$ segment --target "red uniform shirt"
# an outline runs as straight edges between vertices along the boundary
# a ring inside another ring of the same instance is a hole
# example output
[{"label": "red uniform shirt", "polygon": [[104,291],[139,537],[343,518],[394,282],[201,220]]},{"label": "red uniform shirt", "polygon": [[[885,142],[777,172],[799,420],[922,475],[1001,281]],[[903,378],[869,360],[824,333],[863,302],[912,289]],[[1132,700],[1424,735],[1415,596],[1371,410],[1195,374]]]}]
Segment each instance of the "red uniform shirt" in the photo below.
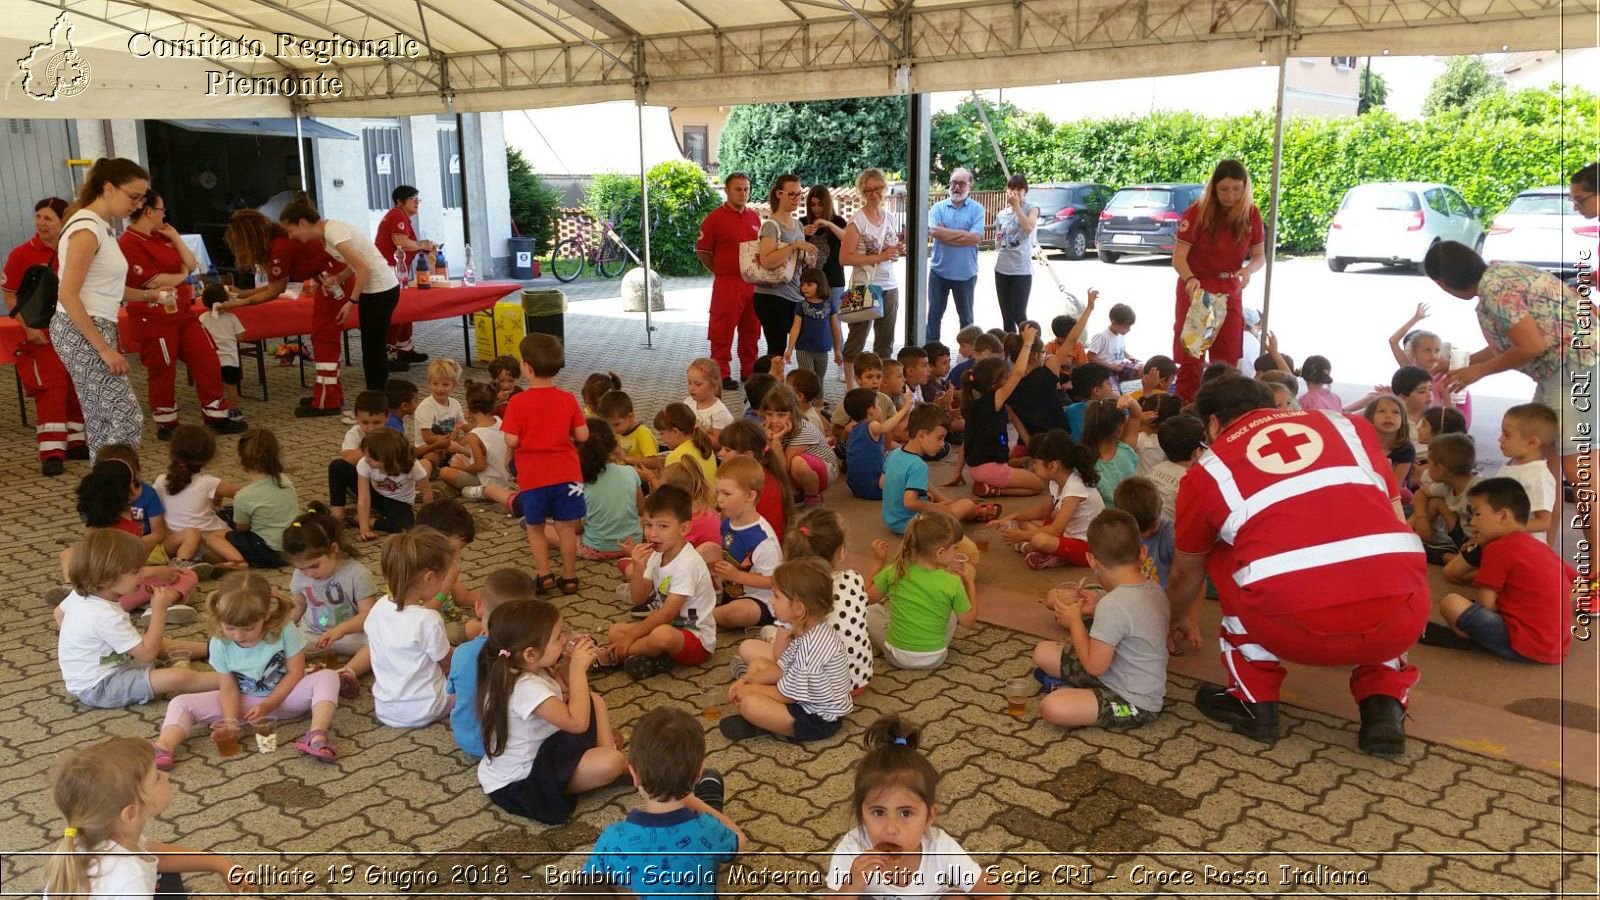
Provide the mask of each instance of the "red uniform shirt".
[{"label": "red uniform shirt", "polygon": [[760,217],[748,206],[738,213],[725,203],[711,212],[702,223],[699,237],[695,246],[696,251],[709,251],[712,255],[711,270],[716,277],[740,278],[739,255],[739,243],[756,240],[760,225]]},{"label": "red uniform shirt", "polygon": [[1526,532],[1517,532],[1489,542],[1483,546],[1481,565],[1475,576],[1475,585],[1498,593],[1496,608],[1506,626],[1508,642],[1515,651],[1528,659],[1547,664],[1560,663],[1568,653],[1572,637],[1568,622],[1571,586],[1577,577],[1577,571],[1539,538]]},{"label": "red uniform shirt", "polygon": [[515,453],[519,488],[525,489],[583,481],[572,433],[587,423],[573,394],[554,387],[526,388],[509,401],[501,423],[501,431],[518,437]]},{"label": "red uniform shirt", "polygon": [[286,280],[293,282],[310,283],[306,290],[313,292],[320,291],[319,275],[324,272],[338,272],[347,268],[344,264],[333,260],[321,241],[301,242],[286,236],[274,237],[269,248],[268,281]]},{"label": "red uniform shirt", "polygon": [[1175,546],[1181,553],[1210,554],[1209,572],[1224,600],[1266,615],[1281,615],[1349,604],[1372,598],[1428,592],[1425,555],[1421,543],[1393,511],[1398,492],[1389,463],[1379,447],[1375,430],[1364,418],[1318,412],[1253,411],[1228,425],[1181,481],[1176,500]]},{"label": "red uniform shirt", "polygon": [[[186,274],[182,257],[179,252],[166,237],[158,234],[147,236],[130,228],[120,238],[118,243],[128,263],[128,268],[125,283],[128,287],[143,289],[149,287],[149,282],[156,277],[165,274]],[[186,309],[193,303],[194,295],[189,284],[185,282],[176,286],[179,308]]]},{"label": "red uniform shirt", "polygon": [[[397,248],[394,238],[394,234],[403,234],[412,241],[416,242],[416,235],[413,223],[401,208],[392,206],[385,214],[378,227],[374,240],[374,244],[387,263],[393,265]],[[404,255],[404,264],[410,269],[415,263],[415,251],[401,251]]]},{"label": "red uniform shirt", "polygon": [[1187,259],[1191,271],[1201,278],[1214,277],[1221,274],[1237,272],[1249,258],[1251,247],[1264,242],[1264,226],[1258,209],[1253,205],[1250,210],[1248,240],[1241,241],[1231,227],[1220,225],[1210,232],[1201,231],[1198,226],[1199,203],[1195,203],[1186,210],[1177,226],[1176,239],[1191,245]]},{"label": "red uniform shirt", "polygon": [[34,265],[45,265],[55,270],[57,263],[56,249],[44,244],[36,235],[12,250],[5,263],[3,272],[0,276],[0,289],[16,292],[19,287],[27,270]]}]

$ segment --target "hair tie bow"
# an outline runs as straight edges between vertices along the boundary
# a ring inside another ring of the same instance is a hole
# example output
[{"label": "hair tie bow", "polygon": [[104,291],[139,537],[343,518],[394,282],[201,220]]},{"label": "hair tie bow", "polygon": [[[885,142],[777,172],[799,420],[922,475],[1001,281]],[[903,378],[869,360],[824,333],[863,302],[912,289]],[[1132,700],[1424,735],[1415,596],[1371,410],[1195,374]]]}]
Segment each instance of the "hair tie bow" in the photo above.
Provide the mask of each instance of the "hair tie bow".
[{"label": "hair tie bow", "polygon": [[63,837],[74,838],[78,835],[78,829],[69,825],[63,831]]},{"label": "hair tie bow", "polygon": [[498,651],[498,658],[509,658],[511,655],[509,650],[503,648]]},{"label": "hair tie bow", "polygon": [[907,746],[908,744],[906,737],[896,737],[893,739],[893,743],[898,746]]}]

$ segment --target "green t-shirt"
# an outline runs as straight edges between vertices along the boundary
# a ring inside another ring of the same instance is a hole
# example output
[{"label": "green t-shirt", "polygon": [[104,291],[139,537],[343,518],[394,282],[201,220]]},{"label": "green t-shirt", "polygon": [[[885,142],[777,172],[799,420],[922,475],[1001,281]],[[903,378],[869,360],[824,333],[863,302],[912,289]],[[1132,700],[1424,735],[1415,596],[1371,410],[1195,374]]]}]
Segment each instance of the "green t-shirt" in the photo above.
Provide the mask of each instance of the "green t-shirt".
[{"label": "green t-shirt", "polygon": [[240,489],[233,500],[235,522],[242,526],[248,523],[248,529],[261,537],[266,544],[274,550],[281,552],[283,533],[301,511],[296,491],[289,476],[282,475],[282,487],[277,486],[270,477],[251,482]]},{"label": "green t-shirt", "polygon": [[946,635],[951,615],[962,615],[972,608],[960,578],[945,570],[931,570],[912,563],[904,576],[897,579],[894,566],[883,569],[874,577],[874,585],[888,596],[890,621],[884,641],[898,649],[914,653],[935,652],[947,648]]}]

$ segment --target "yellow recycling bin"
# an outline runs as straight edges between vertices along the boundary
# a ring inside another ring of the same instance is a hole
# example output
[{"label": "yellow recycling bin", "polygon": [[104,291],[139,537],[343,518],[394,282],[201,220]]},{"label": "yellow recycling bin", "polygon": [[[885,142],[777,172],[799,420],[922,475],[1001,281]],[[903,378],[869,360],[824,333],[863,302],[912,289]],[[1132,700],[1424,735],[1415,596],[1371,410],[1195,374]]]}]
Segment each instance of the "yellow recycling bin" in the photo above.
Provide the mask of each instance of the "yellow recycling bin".
[{"label": "yellow recycling bin", "polygon": [[518,358],[520,343],[527,333],[522,301],[519,296],[499,301],[492,310],[484,310],[473,314],[475,338],[475,360],[480,363],[487,363],[497,356],[506,355]]}]

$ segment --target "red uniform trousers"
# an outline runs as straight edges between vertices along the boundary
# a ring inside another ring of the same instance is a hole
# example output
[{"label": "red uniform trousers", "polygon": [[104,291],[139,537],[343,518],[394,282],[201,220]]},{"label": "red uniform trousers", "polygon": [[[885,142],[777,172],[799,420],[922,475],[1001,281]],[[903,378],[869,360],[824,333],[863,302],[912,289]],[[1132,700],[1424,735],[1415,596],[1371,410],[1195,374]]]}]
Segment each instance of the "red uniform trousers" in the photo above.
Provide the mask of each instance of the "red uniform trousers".
[{"label": "red uniform trousers", "polygon": [[339,378],[343,329],[337,318],[344,301],[326,296],[319,292],[315,295],[311,338],[315,372],[312,406],[319,409],[337,409],[343,406],[343,393]]},{"label": "red uniform trousers", "polygon": [[[1196,273],[1206,291],[1213,293],[1227,291],[1226,317],[1209,351],[1210,360],[1237,365],[1243,352],[1243,320],[1242,291],[1237,280],[1230,276],[1220,277]],[[1183,324],[1189,310],[1191,299],[1180,277],[1175,291],[1176,307],[1172,358],[1178,366],[1174,392],[1186,403],[1191,402],[1198,390],[1205,361],[1187,353],[1182,341]]]},{"label": "red uniform trousers", "polygon": [[1284,615],[1263,615],[1259,608],[1239,609],[1223,590],[1220,645],[1230,693],[1246,702],[1276,702],[1285,672],[1279,660],[1317,666],[1355,666],[1350,679],[1351,692],[1357,702],[1374,695],[1392,696],[1406,705],[1410,688],[1417,682],[1421,673],[1407,662],[1404,654],[1415,644],[1429,618],[1431,602],[1427,594],[1385,596],[1307,612]]},{"label": "red uniform trousers", "polygon": [[738,333],[738,350],[741,378],[749,378],[758,354],[758,340],[761,334],[761,327],[753,305],[754,287],[735,276],[716,276],[713,281],[708,328],[711,358],[717,362],[724,378],[732,378],[731,351],[736,328]]},{"label": "red uniform trousers", "polygon": [[175,392],[176,364],[181,360],[187,368],[201,403],[206,421],[227,421],[230,407],[225,395],[216,348],[211,337],[192,312],[165,313],[158,304],[128,304],[130,319],[141,360],[148,373],[148,398],[153,418],[158,426],[174,426],[178,420]]},{"label": "red uniform trousers", "polygon": [[16,366],[26,394],[34,399],[37,419],[36,432],[39,460],[64,459],[69,446],[82,446],[85,442],[84,419],[73,383],[68,373],[51,345],[24,343],[16,350]]},{"label": "red uniform trousers", "polygon": [[390,326],[387,335],[387,350],[392,355],[400,351],[412,351],[414,348],[412,340],[413,336],[413,326],[410,322],[402,324],[394,324]]}]

